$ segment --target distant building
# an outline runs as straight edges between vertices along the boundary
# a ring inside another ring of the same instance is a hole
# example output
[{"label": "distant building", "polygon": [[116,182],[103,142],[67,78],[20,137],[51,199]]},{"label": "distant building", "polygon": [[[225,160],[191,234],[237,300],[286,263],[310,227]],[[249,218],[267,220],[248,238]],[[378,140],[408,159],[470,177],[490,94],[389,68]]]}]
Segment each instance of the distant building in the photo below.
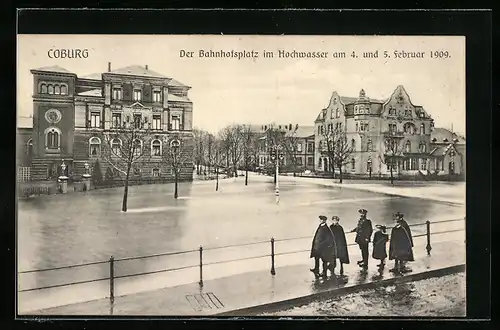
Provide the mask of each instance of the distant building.
[{"label": "distant building", "polygon": [[[18,140],[24,147],[19,149],[18,160],[20,165],[30,164],[32,180],[44,180],[57,177],[60,173],[60,166],[63,160],[67,167],[67,174],[80,175],[84,173],[84,164],[88,163],[92,166],[101,156],[102,142],[97,134],[112,131],[126,122],[140,129],[150,128],[153,133],[140,143],[147,161],[141,168],[134,169],[133,173],[134,179],[155,177],[168,179],[172,176],[171,169],[161,162],[162,143],[169,134],[174,132],[184,137],[188,153],[192,151],[193,136],[192,131],[193,105],[188,96],[189,87],[171,78],[155,72],[144,66],[134,65],[112,71],[110,62],[107,72],[80,77],[66,69],[56,66],[30,70],[34,77],[33,92],[33,112],[31,137],[25,142],[29,129],[19,128]],[[181,171],[181,180],[192,180],[192,163]],[[104,177],[107,168],[107,162],[100,162]],[[111,141],[118,144],[122,141]]]},{"label": "distant building", "polygon": [[435,128],[431,134],[431,151],[430,153],[431,157],[429,164],[429,171],[438,175],[464,175],[466,172],[466,142],[465,137],[459,135],[449,130],[442,128]]},{"label": "distant building", "polygon": [[[357,97],[344,97],[333,91],[328,107],[320,111],[315,121],[315,172],[330,172],[334,170],[328,159],[322,130],[339,127],[345,131],[348,141],[352,146],[353,151],[343,168],[343,172],[351,175],[364,176],[388,176],[390,172],[389,164],[384,163],[384,156],[387,152],[386,144],[390,141],[396,141],[400,147],[393,170],[393,175],[400,176],[427,175],[437,167],[442,173],[450,173],[450,168],[452,174],[462,174],[465,170],[465,147],[454,147],[451,135],[444,140],[442,128],[435,132],[433,119],[422,106],[413,104],[403,86],[398,86],[387,100],[380,100],[369,98],[362,89]],[[456,154],[453,161],[449,160],[452,154]],[[465,146],[465,139],[458,140]]]},{"label": "distant building", "polygon": [[[307,126],[288,124],[283,125],[269,124],[269,125],[254,126],[255,133],[261,133],[258,157],[259,161],[257,166],[264,167],[274,162],[271,156],[271,152],[268,142],[268,132],[272,129],[279,131],[283,134],[285,143],[294,144],[294,146],[288,148],[288,152],[283,152],[284,158],[280,161],[281,166],[285,166],[287,170],[292,171],[292,166],[294,165],[297,171],[314,170],[314,158],[315,148],[314,141],[315,137],[314,132],[314,126]],[[294,158],[296,162],[292,162]]]}]

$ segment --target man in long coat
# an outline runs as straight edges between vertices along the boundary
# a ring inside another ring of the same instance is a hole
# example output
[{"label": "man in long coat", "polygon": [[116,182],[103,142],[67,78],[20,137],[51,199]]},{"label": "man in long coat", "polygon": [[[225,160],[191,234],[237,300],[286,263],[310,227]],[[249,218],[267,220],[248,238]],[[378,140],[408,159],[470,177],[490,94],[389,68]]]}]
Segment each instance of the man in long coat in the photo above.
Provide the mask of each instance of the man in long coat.
[{"label": "man in long coat", "polygon": [[360,218],[358,222],[357,227],[352,230],[352,232],[356,232],[356,236],[355,241],[359,246],[362,256],[362,260],[358,261],[359,266],[366,270],[368,267],[368,262],[369,252],[368,247],[371,237],[373,231],[372,222],[366,217],[367,213],[367,209],[361,209],[357,211],[360,213]]},{"label": "man in long coat", "polygon": [[[335,259],[334,256],[334,240],[333,235],[330,229],[326,223],[327,217],[323,215],[319,216],[320,222],[313,239],[310,257],[315,259],[315,266],[311,271],[316,275],[327,276],[328,263]],[[323,271],[320,275],[319,268],[319,261],[321,258],[323,265]]]},{"label": "man in long coat", "polygon": [[[343,268],[343,264],[348,264],[350,263],[345,233],[343,227],[339,224],[339,220],[340,220],[338,216],[332,216],[332,224],[330,228],[334,236],[334,240],[336,249],[335,253],[335,257],[339,259],[340,263],[340,275],[343,275],[344,271]],[[333,263],[333,269],[332,271],[333,273],[336,265],[336,262]]]},{"label": "man in long coat", "polygon": [[395,264],[392,271],[396,271],[401,272],[404,262],[410,261],[414,261],[413,250],[413,243],[412,238],[411,231],[408,225],[401,221],[403,216],[400,213],[397,218],[397,221],[391,232],[389,251],[389,260],[395,260]]},{"label": "man in long coat", "polygon": [[372,257],[375,259],[380,260],[380,264],[378,265],[381,269],[385,264],[385,260],[387,257],[387,243],[389,240],[389,236],[386,232],[386,226],[380,225],[375,225],[379,230],[374,233],[373,240],[373,248]]}]

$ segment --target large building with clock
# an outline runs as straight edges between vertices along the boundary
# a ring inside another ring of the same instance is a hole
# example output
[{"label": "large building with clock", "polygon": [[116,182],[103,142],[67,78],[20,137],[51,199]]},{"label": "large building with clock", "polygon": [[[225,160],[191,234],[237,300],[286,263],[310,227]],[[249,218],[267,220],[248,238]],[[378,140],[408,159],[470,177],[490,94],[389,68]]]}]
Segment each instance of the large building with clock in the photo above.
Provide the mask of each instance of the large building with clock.
[{"label": "large building with clock", "polygon": [[367,96],[364,90],[360,90],[358,97],[344,97],[333,91],[327,107],[321,110],[315,121],[315,171],[320,172],[332,172],[333,168],[328,156],[325,133],[340,128],[347,135],[347,141],[352,149],[343,167],[343,172],[355,176],[390,176],[390,164],[385,156],[390,155],[394,158],[393,176],[441,175],[463,175],[465,171],[465,138],[445,129],[434,127],[434,121],[430,115],[422,106],[413,104],[403,86],[397,86],[390,97],[384,100],[373,99]]},{"label": "large building with clock", "polygon": [[[182,138],[183,154],[192,153],[193,143],[192,125],[193,105],[188,96],[190,87],[172,78],[153,71],[146,66],[133,65],[128,67],[113,70],[109,62],[107,72],[80,77],[76,74],[58,66],[48,67],[30,70],[34,78],[33,91],[33,109],[31,137],[25,143],[30,162],[32,180],[43,180],[55,178],[60,174],[60,166],[63,161],[67,166],[67,175],[80,175],[84,173],[86,163],[93,167],[99,158],[104,177],[109,167],[102,154],[105,141],[101,138],[104,133],[120,127],[126,123],[149,132],[139,143],[143,157],[148,161],[143,161],[140,167],[133,169],[133,175],[142,178],[168,178],[172,176],[172,170],[160,155],[163,149],[162,144],[167,142],[172,135]],[[181,179],[187,180],[192,179],[192,164],[187,163],[181,172]],[[117,140],[112,142],[117,144],[121,142]]]}]

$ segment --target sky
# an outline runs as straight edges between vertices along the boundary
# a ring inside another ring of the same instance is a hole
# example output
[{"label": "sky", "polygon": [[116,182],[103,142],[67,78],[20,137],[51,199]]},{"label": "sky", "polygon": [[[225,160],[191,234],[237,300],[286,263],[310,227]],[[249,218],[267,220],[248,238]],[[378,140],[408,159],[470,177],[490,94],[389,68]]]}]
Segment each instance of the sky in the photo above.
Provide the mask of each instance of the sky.
[{"label": "sky", "polygon": [[[131,65],[148,65],[149,69],[180,81],[192,87],[188,94],[193,103],[193,125],[214,133],[226,125],[234,123],[248,124],[289,123],[303,125],[312,125],[319,112],[328,105],[332,92],[337,91],[340,95],[356,97],[363,88],[369,98],[382,99],[389,97],[398,85],[403,85],[408,93],[413,104],[423,106],[434,119],[436,127],[444,127],[465,135],[465,37],[455,36],[279,36],[177,35],[18,35],[18,68],[17,72],[18,102],[17,109],[18,117],[29,117],[32,113],[33,78],[29,69],[57,65],[81,76],[106,71],[110,61],[113,70]],[[259,58],[199,58],[199,50],[212,51],[259,51]],[[88,57],[77,59],[50,59],[47,52],[51,49],[88,49]],[[329,52],[327,58],[278,58],[278,50],[304,52]],[[395,58],[394,51],[425,52],[425,58],[411,59]],[[429,51],[448,51],[449,58],[430,58]],[[362,53],[378,51],[379,58],[363,58]],[[346,52],[347,58],[333,58],[334,52]],[[180,56],[182,50],[194,52],[194,57]],[[264,58],[263,50],[273,52],[274,58]],[[391,58],[384,58],[384,51],[388,52]],[[353,50],[358,57],[351,58]]]}]

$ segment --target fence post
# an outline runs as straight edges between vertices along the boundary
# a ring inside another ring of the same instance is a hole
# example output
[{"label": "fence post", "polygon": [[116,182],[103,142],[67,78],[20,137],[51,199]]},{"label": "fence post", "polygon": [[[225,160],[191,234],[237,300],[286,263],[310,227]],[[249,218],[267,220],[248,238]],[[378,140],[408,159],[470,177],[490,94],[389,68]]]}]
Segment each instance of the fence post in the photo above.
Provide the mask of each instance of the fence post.
[{"label": "fence post", "polygon": [[274,275],[276,274],[275,269],[275,251],[274,246],[275,240],[273,236],[271,239],[271,274]]},{"label": "fence post", "polygon": [[427,242],[426,251],[427,249],[427,254],[429,255],[432,253],[430,253],[432,249],[431,245],[430,236],[431,235],[430,228],[430,222],[428,219],[426,222],[426,226]]},{"label": "fence post", "polygon": [[114,302],[114,258],[112,255],[109,260],[110,272],[110,301],[112,305]]},{"label": "fence post", "polygon": [[202,287],[203,287],[203,248],[201,245],[199,248],[199,257],[200,265],[199,263],[200,277],[199,286]]}]

